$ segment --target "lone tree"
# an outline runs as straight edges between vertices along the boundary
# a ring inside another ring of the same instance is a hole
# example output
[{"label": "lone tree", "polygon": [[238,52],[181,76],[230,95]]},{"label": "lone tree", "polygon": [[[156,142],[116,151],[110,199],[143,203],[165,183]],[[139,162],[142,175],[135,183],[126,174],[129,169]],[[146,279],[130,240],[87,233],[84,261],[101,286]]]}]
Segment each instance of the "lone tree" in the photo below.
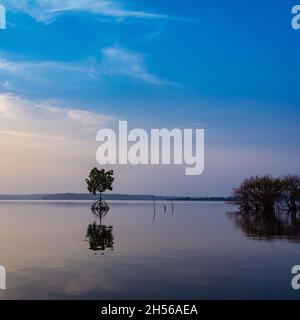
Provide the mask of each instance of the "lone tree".
[{"label": "lone tree", "polygon": [[95,195],[99,192],[99,198],[100,204],[102,201],[102,193],[108,190],[112,191],[113,190],[112,186],[114,179],[113,174],[114,176],[114,174],[113,170],[107,171],[103,169],[99,170],[98,168],[93,168],[95,169],[92,169],[89,175],[89,178],[86,179],[87,187],[88,191],[94,195]]},{"label": "lone tree", "polygon": [[300,203],[300,177],[296,175],[288,175],[281,178],[281,202],[285,208],[287,208],[289,211],[294,213],[297,212],[298,207]]}]

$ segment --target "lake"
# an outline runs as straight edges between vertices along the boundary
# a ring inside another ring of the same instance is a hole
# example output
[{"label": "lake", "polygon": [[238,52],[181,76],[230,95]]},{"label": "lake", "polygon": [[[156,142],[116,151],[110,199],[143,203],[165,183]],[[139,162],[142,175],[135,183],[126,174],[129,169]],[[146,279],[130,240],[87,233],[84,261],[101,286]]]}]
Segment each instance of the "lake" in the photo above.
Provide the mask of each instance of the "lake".
[{"label": "lake", "polygon": [[138,202],[114,201],[110,202],[110,212],[101,220],[90,211],[90,202],[7,202],[0,202],[0,264],[6,268],[7,276],[7,290],[0,290],[0,299],[288,299],[300,299],[300,291],[293,290],[291,286],[291,267],[300,263],[300,220],[288,216],[264,218],[240,215],[234,206],[220,202],[174,202],[174,206],[167,202],[156,202],[155,208],[152,202]]}]

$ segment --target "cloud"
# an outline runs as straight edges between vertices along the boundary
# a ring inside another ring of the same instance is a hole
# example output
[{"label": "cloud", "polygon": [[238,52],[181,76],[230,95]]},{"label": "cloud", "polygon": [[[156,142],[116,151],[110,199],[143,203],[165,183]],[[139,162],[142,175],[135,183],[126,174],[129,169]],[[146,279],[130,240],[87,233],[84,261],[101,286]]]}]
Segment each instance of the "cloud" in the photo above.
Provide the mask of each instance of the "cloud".
[{"label": "cloud", "polygon": [[9,136],[18,138],[31,139],[48,140],[61,141],[65,140],[63,138],[59,136],[38,134],[34,134],[27,132],[16,131],[8,130],[0,130],[0,135],[3,136]]},{"label": "cloud", "polygon": [[15,76],[24,78],[30,80],[36,80],[40,81],[45,79],[55,72],[57,80],[57,74],[58,72],[62,73],[87,75],[93,77],[96,71],[92,61],[81,62],[77,63],[71,63],[55,61],[29,61],[15,60],[0,58],[0,74],[9,74]]},{"label": "cloud", "polygon": [[33,94],[41,97],[50,96],[65,96],[66,92],[72,91],[72,92],[89,87],[93,87],[100,84],[97,80],[97,64],[94,59],[90,59],[73,63],[62,61],[45,61],[23,60],[12,57],[2,54],[0,61],[0,92],[12,92],[18,94],[29,96]]},{"label": "cloud", "polygon": [[36,103],[14,95],[0,94],[0,123],[1,129],[0,134],[7,135],[17,136],[21,138],[45,138],[50,139],[52,136],[54,140],[64,140],[75,136],[78,138],[85,137],[83,133],[95,132],[107,124],[113,123],[118,120],[111,116],[96,113],[84,110],[80,110],[68,108],[61,108],[45,104]]},{"label": "cloud", "polygon": [[109,116],[99,115],[92,112],[87,111],[83,110],[68,110],[67,113],[68,118],[74,122],[78,123],[80,125],[86,129],[84,130],[93,131],[99,129],[99,126],[103,126],[106,122],[107,123],[111,122],[117,119],[114,118]]},{"label": "cloud", "polygon": [[128,18],[145,19],[163,19],[169,17],[166,15],[129,9],[125,3],[120,1],[106,0],[75,0],[77,1],[69,0],[39,0],[35,1],[25,0],[4,0],[3,3],[8,9],[25,13],[40,22],[48,23],[62,14],[76,12],[87,12],[92,14],[115,19],[115,20],[120,21]]},{"label": "cloud", "polygon": [[102,50],[103,59],[101,67],[101,72],[103,75],[116,76],[125,76],[139,80],[150,84],[159,85],[166,84],[164,85],[176,84],[166,80],[161,79],[148,71],[142,54],[132,52],[122,48],[118,47],[109,47]]},{"label": "cloud", "polygon": [[[106,76],[117,77],[121,76],[137,80],[152,85],[176,85],[176,83],[162,79],[148,71],[143,55],[118,47],[109,47],[101,50],[102,59],[97,58],[88,58],[83,61],[73,63],[61,61],[37,61],[23,60],[6,57],[4,53],[0,59],[0,76],[2,80],[0,83],[0,89],[6,92],[20,92],[24,94],[22,89],[27,87],[31,91],[34,83],[35,89],[47,85],[47,92],[52,89],[68,88],[68,87],[77,89],[82,86],[91,85],[94,81],[94,85],[101,85],[100,80]],[[53,83],[53,88],[49,85]]]}]

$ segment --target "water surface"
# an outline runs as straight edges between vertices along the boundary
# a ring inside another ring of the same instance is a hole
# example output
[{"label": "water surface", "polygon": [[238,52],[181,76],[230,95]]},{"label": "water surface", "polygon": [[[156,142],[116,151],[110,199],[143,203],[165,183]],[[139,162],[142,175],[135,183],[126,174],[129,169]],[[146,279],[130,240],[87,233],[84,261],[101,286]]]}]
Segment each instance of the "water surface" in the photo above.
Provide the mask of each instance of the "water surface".
[{"label": "water surface", "polygon": [[169,202],[157,202],[155,208],[152,202],[116,202],[110,202],[110,210],[105,218],[101,221],[90,211],[88,202],[0,202],[0,264],[7,269],[7,290],[0,292],[0,298],[5,299],[237,299],[275,299],[300,298],[300,293],[291,289],[291,269],[293,265],[300,264],[300,237],[298,217],[271,217],[269,221],[256,217],[245,217],[233,212],[237,209],[222,202],[174,202],[173,210]]}]

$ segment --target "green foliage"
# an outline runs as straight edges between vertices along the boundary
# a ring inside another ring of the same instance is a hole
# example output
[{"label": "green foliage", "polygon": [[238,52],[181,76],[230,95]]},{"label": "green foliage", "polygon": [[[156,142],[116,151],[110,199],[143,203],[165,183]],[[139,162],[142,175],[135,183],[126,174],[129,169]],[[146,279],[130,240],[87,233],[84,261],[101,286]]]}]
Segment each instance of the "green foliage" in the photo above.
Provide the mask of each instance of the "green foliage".
[{"label": "green foliage", "polygon": [[99,170],[98,168],[93,168],[95,169],[92,169],[89,175],[89,178],[85,180],[87,184],[87,188],[89,192],[95,195],[100,192],[100,196],[101,198],[101,194],[107,190],[113,191],[112,185],[114,180],[113,174],[114,176],[114,174],[113,170],[107,171],[103,169]]}]

